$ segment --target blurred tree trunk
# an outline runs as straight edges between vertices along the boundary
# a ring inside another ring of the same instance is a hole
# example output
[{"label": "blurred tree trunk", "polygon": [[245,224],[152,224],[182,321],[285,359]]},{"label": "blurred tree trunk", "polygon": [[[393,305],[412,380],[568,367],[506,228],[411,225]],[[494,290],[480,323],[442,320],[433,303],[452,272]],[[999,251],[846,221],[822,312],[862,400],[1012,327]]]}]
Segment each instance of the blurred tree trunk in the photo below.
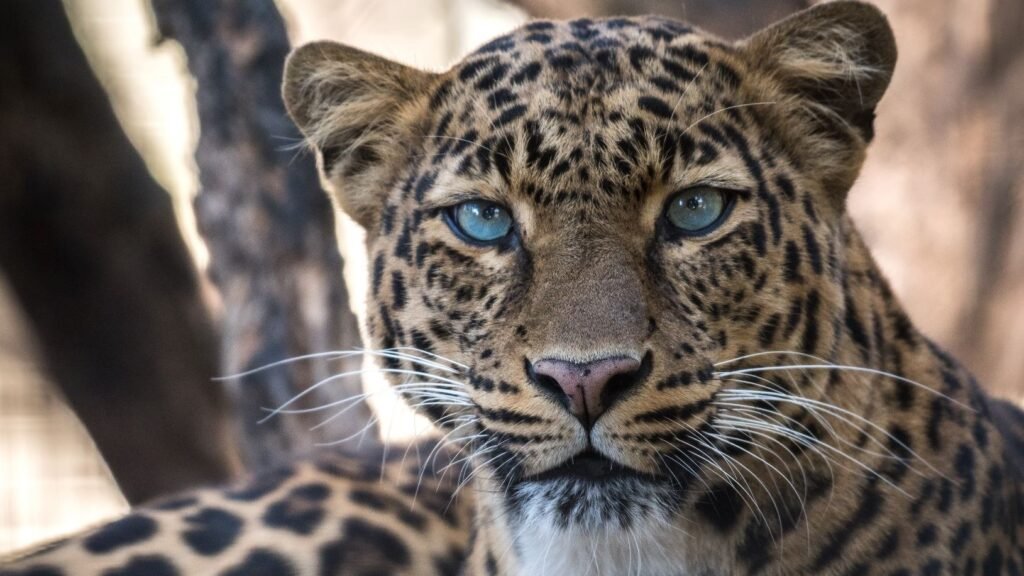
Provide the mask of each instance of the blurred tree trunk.
[{"label": "blurred tree trunk", "polygon": [[850,198],[852,212],[873,251],[916,323],[966,364],[990,391],[1020,401],[1024,385],[1024,238],[1024,117],[1024,12],[1020,0],[874,0],[889,17],[900,47],[900,60],[890,88],[879,109],[878,132],[861,179]]},{"label": "blurred tree trunk", "polygon": [[232,471],[221,390],[209,380],[216,370],[216,340],[199,293],[196,274],[177,227],[170,198],[154,180],[122,130],[101,87],[74,38],[59,0],[5,0],[0,8],[0,256],[0,265],[31,324],[49,372],[92,436],[129,502],[136,503],[196,485],[224,481]]},{"label": "blurred tree trunk", "polygon": [[1021,396],[1024,392],[1024,341],[1024,3],[1019,0],[993,0],[989,14],[989,39],[982,46],[980,73],[974,75],[969,98],[977,104],[969,107],[970,118],[981,125],[984,154],[980,155],[976,169],[978,175],[981,224],[976,227],[978,268],[966,310],[960,319],[962,326],[958,343],[983,376],[999,393]]},{"label": "blurred tree trunk", "polygon": [[[272,0],[152,0],[161,36],[180,42],[186,53],[189,68],[196,80],[200,135],[196,156],[202,188],[195,205],[199,226],[212,254],[209,273],[223,300],[221,371],[227,375],[248,371],[269,363],[306,354],[336,350],[351,350],[361,345],[357,321],[350,308],[337,247],[331,205],[320,186],[312,155],[301,151],[301,137],[287,117],[280,94],[283,65],[290,48],[284,24]],[[279,416],[259,426],[265,408],[277,407],[330,375],[362,368],[360,354],[338,361],[300,361],[227,382],[237,424],[244,462],[255,469],[288,459],[295,450],[310,445],[310,428],[333,412],[299,416]],[[317,439],[338,440],[355,434],[369,424],[372,412],[363,402],[316,432]],[[294,408],[317,406],[361,393],[361,378],[357,375],[311,390]],[[372,440],[377,435],[371,426],[366,436]]]}]

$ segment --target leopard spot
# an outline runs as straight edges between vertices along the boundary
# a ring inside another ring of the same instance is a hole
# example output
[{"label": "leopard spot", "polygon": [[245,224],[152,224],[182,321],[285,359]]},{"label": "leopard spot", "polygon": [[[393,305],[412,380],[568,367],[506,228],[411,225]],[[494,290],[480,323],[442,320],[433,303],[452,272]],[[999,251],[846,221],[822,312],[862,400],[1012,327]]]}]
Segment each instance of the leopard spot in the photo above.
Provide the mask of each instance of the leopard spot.
[{"label": "leopard spot", "polygon": [[89,536],[83,541],[83,545],[87,551],[97,554],[105,554],[121,548],[144,542],[157,533],[157,523],[150,517],[139,514],[134,514],[108,524]]},{"label": "leopard spot", "polygon": [[273,503],[264,514],[262,519],[265,524],[270,527],[288,530],[303,535],[309,535],[323,522],[326,512],[320,503],[329,496],[330,490],[325,484],[311,484],[294,488],[285,498]]},{"label": "leopard spot", "polygon": [[[222,572],[220,576],[293,576],[297,573],[294,565],[281,555],[266,549],[257,549],[252,552],[238,565]],[[338,572],[329,572],[333,574]]]},{"label": "leopard spot", "polygon": [[155,555],[133,557],[124,567],[105,571],[101,576],[177,576],[181,572],[169,561],[163,557]]},{"label": "leopard spot", "polygon": [[222,552],[233,544],[239,536],[243,524],[242,520],[233,514],[217,508],[205,508],[196,513],[185,518],[185,522],[190,526],[182,535],[185,542],[199,555],[211,556]]},{"label": "leopard spot", "polygon": [[394,573],[409,566],[411,561],[411,554],[406,544],[393,533],[386,529],[357,518],[350,518],[343,523],[343,537],[320,548],[320,573],[326,575],[340,573],[343,567],[356,563],[363,568],[364,573]]}]

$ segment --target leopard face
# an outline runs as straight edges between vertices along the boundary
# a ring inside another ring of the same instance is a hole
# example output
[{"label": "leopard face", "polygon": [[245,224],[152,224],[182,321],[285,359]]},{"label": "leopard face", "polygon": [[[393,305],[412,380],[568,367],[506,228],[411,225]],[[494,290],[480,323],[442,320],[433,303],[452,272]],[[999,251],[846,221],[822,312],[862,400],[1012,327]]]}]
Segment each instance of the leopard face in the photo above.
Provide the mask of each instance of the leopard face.
[{"label": "leopard face", "polygon": [[[369,325],[377,347],[414,349],[458,362],[462,389],[441,388],[459,399],[449,406],[413,389],[407,396],[443,427],[476,436],[484,472],[509,493],[519,512],[568,524],[625,526],[648,514],[670,518],[700,467],[699,456],[716,416],[715,398],[732,384],[717,375],[716,364],[754,352],[785,349],[829,356],[844,302],[838,259],[843,241],[842,202],[870,136],[870,111],[887,82],[895,54],[886,26],[845,48],[862,59],[863,72],[849,78],[838,62],[822,60],[818,79],[788,78],[780,37],[807,33],[781,28],[734,46],[667,19],[640,18],[532,24],[487,44],[443,76],[414,75],[391,114],[398,134],[382,143],[327,135],[322,143],[325,172],[338,178],[339,202],[368,228],[372,270]],[[856,82],[867,98],[853,106],[844,95],[803,90],[798,80],[829,82],[821,90],[846,91]],[[333,47],[316,45],[294,57],[292,70],[302,70],[304,58],[346,58]],[[818,30],[842,41],[853,24],[820,14]],[[391,370],[423,370],[410,360],[392,360]]]},{"label": "leopard face", "polygon": [[[738,43],[727,43],[678,22],[653,17],[533,23],[489,43],[443,74],[423,73],[335,43],[316,43],[297,50],[289,62],[284,92],[290,112],[317,150],[336,205],[366,228],[370,260],[369,329],[394,386],[465,451],[478,501],[476,560],[482,573],[528,573],[547,564],[521,549],[611,541],[641,532],[652,549],[636,553],[670,558],[650,573],[672,573],[682,565],[712,573],[740,573],[737,562],[755,572],[775,561],[785,573],[822,573],[879,542],[857,533],[868,512],[875,521],[889,490],[930,492],[918,467],[956,476],[962,463],[941,439],[988,428],[982,396],[965,372],[913,329],[879,273],[843,207],[873,134],[874,111],[892,75],[896,54],[892,33],[878,9],[858,2],[833,2],[810,9]],[[773,549],[768,543],[811,525],[822,533],[816,555]],[[623,545],[608,544],[601,574],[628,572]],[[848,515],[827,514],[836,493]],[[498,561],[495,554],[507,545],[518,559]],[[585,558],[559,550],[565,566]],[[779,522],[770,523],[761,506],[774,508]]]}]

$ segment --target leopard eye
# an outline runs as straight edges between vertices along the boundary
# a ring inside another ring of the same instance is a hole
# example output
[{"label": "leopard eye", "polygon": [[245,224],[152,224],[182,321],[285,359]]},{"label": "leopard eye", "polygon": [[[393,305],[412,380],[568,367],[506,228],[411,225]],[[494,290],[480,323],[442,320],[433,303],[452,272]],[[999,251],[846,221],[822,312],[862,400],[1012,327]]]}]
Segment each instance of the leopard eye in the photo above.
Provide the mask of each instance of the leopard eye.
[{"label": "leopard eye", "polygon": [[479,200],[468,200],[449,209],[447,221],[449,225],[458,236],[473,243],[488,244],[494,244],[506,237],[511,233],[513,222],[510,212],[502,205],[487,201]]},{"label": "leopard eye", "polygon": [[730,197],[726,191],[708,186],[698,186],[678,193],[669,200],[665,212],[665,217],[676,228],[688,235],[702,235],[710,232],[723,221],[730,203]]}]

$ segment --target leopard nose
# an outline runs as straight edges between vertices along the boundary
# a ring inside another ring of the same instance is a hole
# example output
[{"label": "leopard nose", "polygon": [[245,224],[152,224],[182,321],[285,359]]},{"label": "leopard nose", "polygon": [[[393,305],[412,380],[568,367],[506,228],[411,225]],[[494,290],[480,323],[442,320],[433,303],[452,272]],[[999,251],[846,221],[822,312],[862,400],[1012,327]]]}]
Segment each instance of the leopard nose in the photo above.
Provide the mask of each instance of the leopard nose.
[{"label": "leopard nose", "polygon": [[643,367],[650,355],[642,362],[626,356],[607,357],[592,361],[580,363],[557,359],[541,359],[531,364],[527,361],[527,369],[531,382],[553,395],[567,406],[570,411],[589,430],[600,416],[623,394],[644,379]]}]

